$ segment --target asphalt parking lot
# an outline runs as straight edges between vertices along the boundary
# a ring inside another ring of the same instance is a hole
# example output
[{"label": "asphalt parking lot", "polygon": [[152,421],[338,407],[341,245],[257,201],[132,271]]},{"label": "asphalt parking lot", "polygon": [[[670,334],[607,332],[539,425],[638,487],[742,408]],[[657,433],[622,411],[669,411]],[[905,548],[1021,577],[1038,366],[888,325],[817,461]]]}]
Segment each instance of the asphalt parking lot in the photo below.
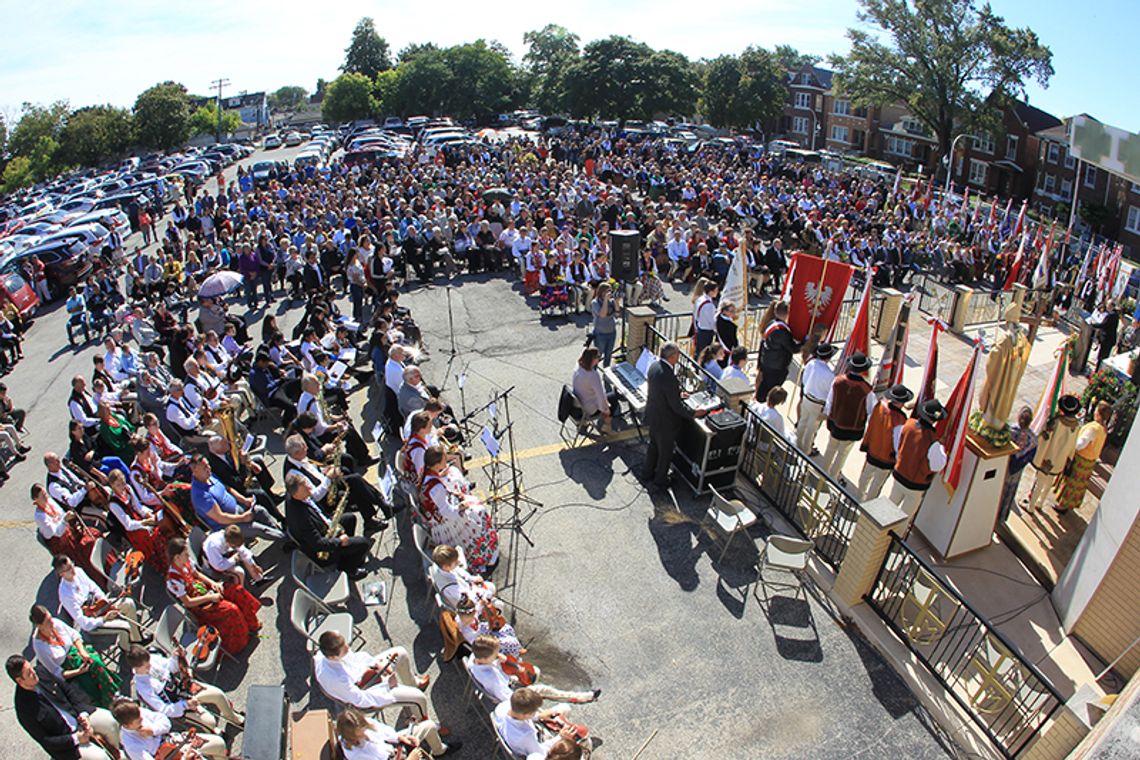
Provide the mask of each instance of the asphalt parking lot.
[{"label": "asphalt parking lot", "polygon": [[[485,276],[412,290],[401,302],[413,309],[433,353],[424,373],[459,411],[481,408],[496,392],[510,388],[509,410],[526,495],[541,503],[520,534],[503,528],[504,560],[495,580],[511,584],[503,594],[515,606],[515,626],[546,681],[568,688],[602,688],[600,701],[573,710],[604,742],[595,757],[655,759],[703,757],[770,758],[849,758],[857,755],[926,758],[953,755],[905,685],[857,634],[834,619],[824,601],[809,593],[807,601],[740,598],[746,574],[733,567],[713,567],[706,540],[692,523],[668,524],[654,517],[660,508],[635,479],[644,451],[635,436],[614,444],[563,450],[555,416],[559,388],[569,380],[584,337],[585,318],[539,320],[536,305],[522,300],[516,280]],[[18,405],[28,409],[31,452],[5,485],[0,528],[0,553],[13,558],[0,591],[0,639],[6,653],[24,650],[28,641],[27,609],[36,598],[54,608],[55,582],[48,572],[47,555],[35,542],[28,488],[44,475],[39,457],[65,443],[69,378],[89,371],[94,348],[73,352],[66,344],[63,315],[58,308],[38,318],[25,344],[25,360],[5,379]],[[356,598],[350,607],[372,652],[393,642],[413,650],[418,668],[434,676],[428,693],[433,713],[467,744],[457,757],[483,760],[494,752],[490,735],[474,704],[465,703],[462,669],[438,661],[439,641],[413,547],[390,529],[383,535],[373,576],[388,585],[388,604],[368,609]],[[273,549],[263,556],[279,578],[263,592],[274,604],[262,611],[263,636],[241,665],[225,664],[216,680],[243,704],[249,684],[285,684],[294,712],[328,705],[311,684],[309,659],[287,616],[293,589],[285,556]],[[36,747],[15,722],[10,686],[0,690],[0,758],[40,757]],[[353,415],[368,432],[379,410],[375,393],[365,388],[352,396]],[[299,148],[255,153],[246,163],[269,158],[289,159]],[[681,497],[682,511],[698,520],[705,503]],[[299,316],[299,308],[286,313],[280,300],[273,306],[288,329]],[[166,599],[155,577],[145,599],[156,603]],[[489,474],[476,468],[471,475],[482,490],[489,488]],[[498,521],[513,517],[510,503],[498,504]],[[672,303],[678,310],[689,302],[681,296]],[[457,378],[466,376],[462,395]]]}]

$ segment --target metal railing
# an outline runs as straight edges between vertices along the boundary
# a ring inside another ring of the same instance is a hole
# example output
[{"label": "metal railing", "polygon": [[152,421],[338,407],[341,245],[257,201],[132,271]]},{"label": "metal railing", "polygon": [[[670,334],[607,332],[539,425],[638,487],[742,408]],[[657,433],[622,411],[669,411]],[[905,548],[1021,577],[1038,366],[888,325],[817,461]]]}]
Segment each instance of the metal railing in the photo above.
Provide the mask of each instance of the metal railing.
[{"label": "metal railing", "polygon": [[[681,344],[682,352],[679,361],[674,370],[682,390],[689,393],[704,391],[715,394],[727,403],[731,400],[731,395],[722,385],[719,380],[698,364],[686,351],[686,346]],[[680,343],[681,341],[667,336],[657,329],[655,325],[646,325],[645,347],[654,355],[658,355],[663,344],[670,341]]]},{"label": "metal railing", "polygon": [[975,290],[966,305],[964,320],[966,326],[991,323],[1002,321],[1002,315],[1013,299],[1013,292],[1000,291],[996,294],[980,290]]},{"label": "metal railing", "polygon": [[[852,332],[862,297],[862,292],[853,292],[849,290],[839,309],[834,329],[832,330],[833,342],[838,345],[843,344]],[[875,335],[885,298],[883,294],[872,287],[870,302],[869,329],[871,335]]]},{"label": "metal railing", "polygon": [[891,544],[871,591],[864,599],[971,717],[1006,758],[1015,758],[1065,701],[1046,677],[989,621],[977,611],[929,565],[892,532]]},{"label": "metal railing", "polygon": [[742,413],[747,423],[743,455],[738,472],[756,485],[763,497],[796,526],[803,536],[814,542],[816,553],[836,571],[844,558],[854,530],[858,512],[858,500],[841,487],[831,476],[791,441],[781,435],[750,408],[746,406]]},{"label": "metal railing", "polygon": [[958,295],[954,288],[939,281],[929,274],[924,274],[914,277],[914,288],[918,293],[918,309],[922,312],[937,318],[949,324],[952,322],[954,308]]}]

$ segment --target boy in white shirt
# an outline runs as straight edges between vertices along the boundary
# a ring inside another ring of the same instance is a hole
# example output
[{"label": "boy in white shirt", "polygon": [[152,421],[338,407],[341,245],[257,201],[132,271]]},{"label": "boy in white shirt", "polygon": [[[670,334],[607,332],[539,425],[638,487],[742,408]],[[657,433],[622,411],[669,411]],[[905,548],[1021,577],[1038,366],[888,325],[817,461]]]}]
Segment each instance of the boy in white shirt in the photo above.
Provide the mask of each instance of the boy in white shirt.
[{"label": "boy in white shirt", "polygon": [[244,584],[247,574],[251,583],[259,583],[264,578],[264,571],[257,564],[251,552],[245,545],[240,527],[236,525],[228,525],[225,529],[212,532],[203,543],[203,552],[209,568],[219,575],[231,577],[238,585]]},{"label": "boy in white shirt", "polygon": [[198,733],[192,737],[178,733],[172,733],[170,719],[162,714],[140,707],[138,703],[122,697],[112,705],[111,712],[120,726],[120,742],[128,760],[154,760],[163,744],[192,747],[203,756],[219,760],[226,760],[228,754],[225,741],[221,736],[205,733]]},{"label": "boy in white shirt", "polygon": [[523,756],[528,760],[544,760],[551,748],[562,739],[573,737],[573,729],[565,729],[559,734],[540,742],[537,722],[558,715],[564,715],[569,707],[564,704],[548,710],[540,710],[544,698],[531,688],[525,687],[513,692],[510,699],[499,704],[491,714],[496,731],[510,750],[517,755]]},{"label": "boy in white shirt", "polygon": [[[470,674],[483,691],[496,701],[501,703],[509,700],[514,690],[523,686],[519,679],[508,675],[504,672],[502,664],[507,658],[500,653],[499,639],[490,635],[479,635],[471,645],[474,660],[469,667]],[[538,694],[545,700],[582,704],[596,701],[601,692],[601,688],[590,691],[571,691],[558,689],[549,685],[535,682],[525,687]],[[535,667],[535,680],[541,678],[541,671]]]}]

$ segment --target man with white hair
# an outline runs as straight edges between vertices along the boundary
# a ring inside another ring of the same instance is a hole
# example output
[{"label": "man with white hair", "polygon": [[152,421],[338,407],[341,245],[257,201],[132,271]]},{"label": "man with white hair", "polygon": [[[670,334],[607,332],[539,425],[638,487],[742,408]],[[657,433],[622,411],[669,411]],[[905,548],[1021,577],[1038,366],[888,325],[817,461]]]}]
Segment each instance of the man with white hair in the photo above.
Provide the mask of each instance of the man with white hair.
[{"label": "man with white hair", "polygon": [[409,415],[423,408],[430,397],[429,393],[424,383],[421,370],[413,365],[404,369],[403,380],[398,393],[398,407],[401,417],[401,421]]}]

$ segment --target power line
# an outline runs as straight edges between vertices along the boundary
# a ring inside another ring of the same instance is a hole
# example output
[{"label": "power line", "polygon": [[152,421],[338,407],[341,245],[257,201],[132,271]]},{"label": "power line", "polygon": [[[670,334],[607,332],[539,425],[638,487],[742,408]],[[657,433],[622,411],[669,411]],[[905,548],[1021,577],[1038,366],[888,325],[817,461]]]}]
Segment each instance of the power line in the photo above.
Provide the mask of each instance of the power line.
[{"label": "power line", "polygon": [[222,104],[222,90],[224,86],[228,86],[231,82],[226,78],[220,78],[211,82],[211,89],[217,88],[217,113],[216,142],[221,143],[222,116],[223,111]]}]

